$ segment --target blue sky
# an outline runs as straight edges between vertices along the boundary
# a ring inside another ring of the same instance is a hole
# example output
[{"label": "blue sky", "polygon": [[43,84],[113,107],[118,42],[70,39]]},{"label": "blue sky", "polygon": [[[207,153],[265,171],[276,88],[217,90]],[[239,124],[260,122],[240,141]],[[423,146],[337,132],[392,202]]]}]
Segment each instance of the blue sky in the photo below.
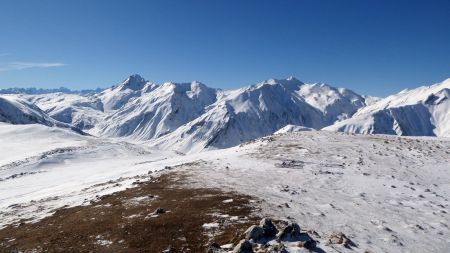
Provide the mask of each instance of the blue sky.
[{"label": "blue sky", "polygon": [[147,79],[156,82],[173,81],[177,82],[199,80],[212,87],[234,88],[255,83],[268,78],[283,78],[292,75],[306,82],[325,82],[335,86],[346,87],[360,93],[383,96],[408,88],[438,82],[450,77],[450,0],[421,1],[409,0],[328,0],[294,0],[272,1],[213,0],[107,1],[84,0],[72,1],[48,1],[0,0],[0,88],[13,87],[56,87],[63,86],[75,89],[106,87],[117,83],[134,73],[139,73]]}]

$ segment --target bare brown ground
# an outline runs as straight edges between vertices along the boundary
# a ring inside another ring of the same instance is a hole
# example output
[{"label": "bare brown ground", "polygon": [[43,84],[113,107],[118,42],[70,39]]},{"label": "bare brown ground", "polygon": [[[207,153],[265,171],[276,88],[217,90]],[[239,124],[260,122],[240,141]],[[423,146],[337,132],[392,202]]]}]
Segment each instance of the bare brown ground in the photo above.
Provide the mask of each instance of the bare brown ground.
[{"label": "bare brown ground", "polygon": [[[138,187],[129,189],[109,195],[104,196],[90,205],[61,209],[51,216],[34,223],[23,223],[19,225],[10,226],[0,230],[0,252],[32,251],[37,252],[161,252],[170,246],[174,248],[173,252],[205,252],[207,245],[213,241],[221,244],[236,242],[245,229],[256,222],[260,218],[253,214],[255,202],[250,197],[233,193],[221,191],[217,189],[192,188],[186,187],[185,175],[172,172],[161,176],[155,180],[141,183]],[[220,229],[210,230],[203,228],[203,223],[220,223]],[[159,206],[169,211],[154,217],[150,217],[152,212]],[[240,217],[236,222],[213,214],[226,214]],[[222,201],[233,198],[233,202]]]}]

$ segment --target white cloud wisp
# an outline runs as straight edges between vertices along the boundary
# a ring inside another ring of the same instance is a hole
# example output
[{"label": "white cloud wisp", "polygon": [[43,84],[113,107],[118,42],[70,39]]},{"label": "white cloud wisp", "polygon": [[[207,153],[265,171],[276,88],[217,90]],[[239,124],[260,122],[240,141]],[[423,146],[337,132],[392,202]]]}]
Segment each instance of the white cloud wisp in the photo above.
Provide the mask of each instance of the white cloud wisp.
[{"label": "white cloud wisp", "polygon": [[4,65],[0,65],[0,72],[12,71],[15,70],[22,70],[36,68],[49,68],[62,67],[67,65],[63,63],[52,63],[32,62],[13,62]]}]

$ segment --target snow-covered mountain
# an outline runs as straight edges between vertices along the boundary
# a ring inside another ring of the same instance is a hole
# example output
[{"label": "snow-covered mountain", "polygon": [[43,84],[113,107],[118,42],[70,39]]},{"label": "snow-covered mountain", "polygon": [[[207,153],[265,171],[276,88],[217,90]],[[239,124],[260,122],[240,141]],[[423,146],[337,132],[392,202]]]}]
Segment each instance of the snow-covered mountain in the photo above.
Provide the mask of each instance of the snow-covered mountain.
[{"label": "snow-covered mountain", "polygon": [[355,113],[352,118],[343,121],[337,122],[333,125],[325,128],[325,130],[341,131],[352,133],[375,134],[386,134],[410,136],[435,136],[450,137],[450,78],[440,83],[435,84],[431,86],[425,86],[410,90],[405,90],[395,95],[390,96],[364,108]]},{"label": "snow-covered mountain", "polygon": [[166,148],[175,147],[182,152],[193,152],[208,148],[226,148],[263,136],[272,134],[279,129],[289,124],[304,126],[312,128],[319,129],[342,117],[353,114],[356,110],[364,105],[364,99],[360,96],[344,89],[336,89],[326,85],[308,85],[292,77],[283,80],[272,79],[264,81],[255,85],[236,90],[224,92],[219,96],[217,102],[210,106],[204,114],[192,121],[180,127],[173,132],[153,141],[152,144]]},{"label": "snow-covered mountain", "polygon": [[[119,84],[95,94],[75,94],[62,92],[41,94],[18,94],[2,95],[9,98],[0,109],[3,117],[0,121],[11,122],[32,122],[51,126],[58,125],[77,128],[96,136],[139,140],[163,149],[173,149],[183,152],[193,152],[211,148],[226,148],[273,133],[289,125],[317,129],[322,129],[355,133],[374,133],[404,135],[424,135],[449,136],[449,89],[450,79],[435,85],[402,92],[384,99],[368,96],[362,96],[350,90],[318,83],[312,84],[304,83],[292,77],[285,79],[272,79],[239,89],[225,91],[208,87],[200,82],[194,81],[190,83],[174,83],[168,82],[160,85],[147,81],[139,75],[133,75]],[[296,131],[295,126],[281,131]],[[22,115],[13,117],[12,113]]]},{"label": "snow-covered mountain", "polygon": [[54,127],[69,128],[81,134],[85,134],[82,131],[72,126],[72,125],[61,122],[58,121],[49,116],[37,106],[29,102],[15,96],[3,95],[0,98],[0,122],[3,122],[13,124],[41,124],[47,126]]},{"label": "snow-covered mountain", "polygon": [[98,97],[92,96],[85,96],[74,94],[67,94],[58,92],[58,93],[43,94],[37,95],[21,95],[20,97],[36,105],[48,114],[49,116],[58,121],[73,125],[73,126],[82,130],[89,130],[99,123],[105,116],[103,110],[103,103]]},{"label": "snow-covered mountain", "polygon": [[10,96],[0,96],[0,121],[13,124],[31,124],[36,123],[51,126],[55,126],[55,120],[50,117],[38,107],[33,104],[16,97]]},{"label": "snow-covered mountain", "polygon": [[97,136],[112,137],[124,137],[148,142],[161,148],[168,148],[186,152],[198,151],[207,148],[223,148],[233,146],[263,136],[270,135],[289,124],[318,129],[332,124],[336,121],[348,118],[366,104],[366,98],[346,89],[332,87],[325,84],[306,84],[292,77],[285,79],[272,79],[240,89],[226,91],[210,88],[203,84],[195,81],[190,83],[166,83],[159,85],[147,81],[139,75],[133,75],[119,84],[95,94],[75,94],[62,92],[43,94],[14,94],[19,98],[38,106],[42,111],[56,121],[66,123]]},{"label": "snow-covered mountain", "polygon": [[350,90],[343,88],[337,88],[324,84],[304,84],[299,87],[298,94],[304,98],[307,103],[320,110],[325,118],[327,124],[331,124],[338,120],[342,120],[350,117],[360,108],[365,106],[368,100],[364,97]]},{"label": "snow-covered mountain", "polygon": [[[159,137],[169,133],[175,130],[182,125],[193,120],[203,114],[208,106],[216,101],[216,90],[209,88],[201,83],[195,81],[191,83],[166,83],[160,86],[155,85],[150,88],[147,84],[135,92],[141,92],[140,96],[130,100],[118,110],[106,117],[103,123],[98,125],[97,130],[99,135],[103,135],[117,137],[131,137],[141,140],[147,140]],[[110,96],[105,91],[104,96]]]}]

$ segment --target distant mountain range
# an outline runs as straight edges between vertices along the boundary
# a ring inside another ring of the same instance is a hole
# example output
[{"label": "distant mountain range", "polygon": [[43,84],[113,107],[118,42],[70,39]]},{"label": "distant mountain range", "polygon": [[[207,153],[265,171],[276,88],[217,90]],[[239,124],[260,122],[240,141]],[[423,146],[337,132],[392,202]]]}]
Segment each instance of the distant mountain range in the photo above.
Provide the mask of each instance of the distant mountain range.
[{"label": "distant mountain range", "polygon": [[32,95],[40,94],[44,94],[55,93],[59,92],[69,94],[73,94],[88,95],[97,93],[102,91],[103,89],[99,88],[95,89],[75,90],[73,90],[63,87],[53,89],[49,89],[35,88],[31,87],[33,88],[14,88],[0,89],[0,94],[34,94]]},{"label": "distant mountain range", "polygon": [[292,77],[285,79],[271,79],[243,88],[227,91],[211,88],[197,81],[186,83],[165,83],[160,85],[147,81],[139,75],[133,75],[120,83],[104,90],[72,91],[64,88],[47,90],[37,89],[5,89],[0,91],[0,121],[16,124],[36,123],[51,126],[65,127],[69,126],[93,135],[103,137],[117,137],[146,142],[162,149],[173,149],[183,152],[194,152],[210,148],[225,148],[277,132],[298,131],[309,129],[339,131],[351,133],[438,136],[450,137],[450,78],[438,84],[401,92],[383,99],[360,95],[350,90],[317,83],[313,84],[304,83]]}]

